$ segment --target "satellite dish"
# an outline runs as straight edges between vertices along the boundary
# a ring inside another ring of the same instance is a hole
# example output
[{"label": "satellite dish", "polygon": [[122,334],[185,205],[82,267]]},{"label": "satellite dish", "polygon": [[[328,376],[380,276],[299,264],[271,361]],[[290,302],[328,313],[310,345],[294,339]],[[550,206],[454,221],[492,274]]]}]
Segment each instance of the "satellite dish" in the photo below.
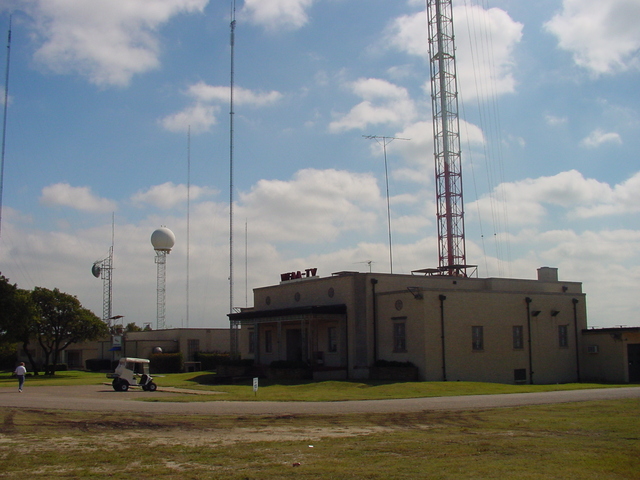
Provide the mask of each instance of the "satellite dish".
[{"label": "satellite dish", "polygon": [[91,271],[94,277],[98,278],[100,277],[101,269],[101,268],[98,262],[97,262],[93,264]]}]

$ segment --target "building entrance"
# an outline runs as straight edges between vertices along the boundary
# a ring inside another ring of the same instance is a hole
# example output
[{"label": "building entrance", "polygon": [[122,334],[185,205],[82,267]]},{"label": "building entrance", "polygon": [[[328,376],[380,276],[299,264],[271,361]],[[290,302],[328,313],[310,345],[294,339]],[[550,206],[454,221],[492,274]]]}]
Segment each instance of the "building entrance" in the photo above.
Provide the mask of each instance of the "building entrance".
[{"label": "building entrance", "polygon": [[302,333],[301,329],[286,329],[286,357],[287,361],[298,362],[302,361]]},{"label": "building entrance", "polygon": [[629,368],[629,382],[640,382],[640,344],[628,344],[627,349]]}]

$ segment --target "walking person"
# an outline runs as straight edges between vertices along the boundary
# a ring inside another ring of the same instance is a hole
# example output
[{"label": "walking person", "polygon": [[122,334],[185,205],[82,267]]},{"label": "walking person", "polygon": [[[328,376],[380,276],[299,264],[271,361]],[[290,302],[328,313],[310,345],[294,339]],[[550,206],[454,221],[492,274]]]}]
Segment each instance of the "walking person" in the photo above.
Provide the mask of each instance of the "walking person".
[{"label": "walking person", "polygon": [[21,394],[24,384],[25,378],[27,372],[26,370],[25,363],[21,362],[14,372],[18,379],[19,384],[18,389],[18,390]]}]

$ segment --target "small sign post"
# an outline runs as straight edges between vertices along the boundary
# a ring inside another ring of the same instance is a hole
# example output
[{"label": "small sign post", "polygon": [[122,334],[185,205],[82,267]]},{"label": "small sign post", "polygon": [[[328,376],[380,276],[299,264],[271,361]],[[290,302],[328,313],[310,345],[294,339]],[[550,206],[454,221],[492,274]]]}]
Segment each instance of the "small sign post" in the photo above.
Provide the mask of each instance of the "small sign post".
[{"label": "small sign post", "polygon": [[258,386],[258,377],[254,377],[253,380],[253,391],[255,396],[257,396]]}]

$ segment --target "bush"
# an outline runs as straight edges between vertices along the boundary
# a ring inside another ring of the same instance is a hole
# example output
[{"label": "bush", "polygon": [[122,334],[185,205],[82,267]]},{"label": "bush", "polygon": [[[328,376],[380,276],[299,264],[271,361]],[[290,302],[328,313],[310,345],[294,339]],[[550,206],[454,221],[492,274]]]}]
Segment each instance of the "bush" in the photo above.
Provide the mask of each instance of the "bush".
[{"label": "bush", "polygon": [[150,369],[152,373],[181,373],[184,367],[183,354],[181,353],[160,353],[156,354],[152,354],[149,359],[150,361]]},{"label": "bush", "polygon": [[307,363],[300,361],[296,361],[279,360],[271,362],[270,367],[276,369],[308,369],[309,365]]},{"label": "bush", "polygon": [[95,372],[105,371],[109,371],[113,370],[112,365],[112,361],[108,359],[87,359],[85,362],[85,367],[88,371]]},{"label": "bush", "polygon": [[217,367],[219,365],[229,361],[229,353],[213,353],[197,352],[194,356],[194,360],[201,363],[201,369],[207,371],[214,371]]},{"label": "bush", "polygon": [[374,367],[399,367],[397,368],[404,367],[416,367],[413,363],[409,361],[405,362],[394,361],[382,360],[377,360],[374,365]]}]

